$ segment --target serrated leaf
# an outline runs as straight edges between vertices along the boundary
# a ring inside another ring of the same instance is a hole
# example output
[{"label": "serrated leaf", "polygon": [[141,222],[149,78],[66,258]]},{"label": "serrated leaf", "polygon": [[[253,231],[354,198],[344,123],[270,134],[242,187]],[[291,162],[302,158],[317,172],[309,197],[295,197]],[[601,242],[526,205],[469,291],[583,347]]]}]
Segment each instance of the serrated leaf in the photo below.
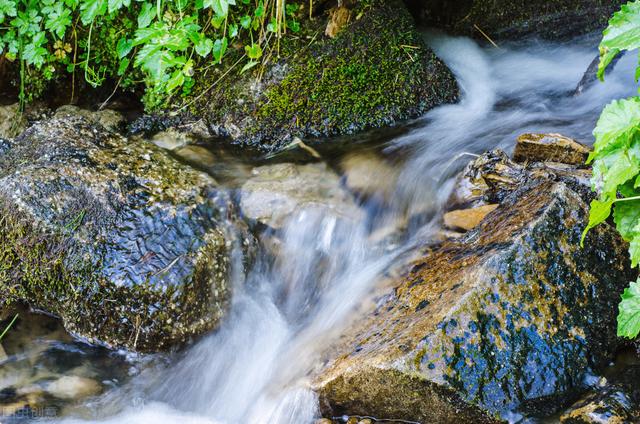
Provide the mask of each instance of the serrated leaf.
[{"label": "serrated leaf", "polygon": [[4,22],[6,17],[15,17],[17,14],[17,10],[16,6],[17,2],[14,0],[0,0],[0,23]]},{"label": "serrated leaf", "polygon": [[637,126],[640,121],[640,98],[627,98],[629,99],[615,100],[605,107],[598,121],[593,133],[596,139],[593,152],[590,154],[588,162],[590,162],[600,154],[613,149],[623,147],[630,141],[632,134],[630,132],[637,132]]},{"label": "serrated leaf", "polygon": [[80,7],[81,11],[81,20],[83,24],[88,25],[94,21],[97,17],[105,14],[107,10],[107,0],[83,0]]},{"label": "serrated leaf", "polygon": [[635,201],[623,201],[616,203],[614,213],[614,219],[617,229],[625,241],[630,241],[640,235],[637,231],[638,225],[640,222],[640,201],[633,200]]},{"label": "serrated leaf", "polygon": [[140,28],[144,28],[148,27],[156,16],[156,9],[153,4],[146,2],[143,4],[137,19],[139,29]]},{"label": "serrated leaf", "polygon": [[185,76],[181,70],[177,70],[175,71],[174,71],[166,86],[166,92],[169,93],[173,92],[175,89],[183,85],[185,80]]},{"label": "serrated leaf", "polygon": [[587,226],[584,230],[582,234],[581,241],[581,246],[584,242],[584,240],[589,230],[595,227],[605,221],[610,215],[612,206],[614,201],[613,199],[608,201],[593,200],[590,205],[590,210],[589,221]]},{"label": "serrated leaf", "polygon": [[629,251],[632,264],[632,267],[637,267],[640,262],[640,237],[636,236],[630,243]]},{"label": "serrated leaf", "polygon": [[618,337],[635,338],[640,332],[640,281],[631,282],[629,287],[625,289],[621,297],[621,301],[619,305],[619,313],[617,319],[618,324],[617,333]]},{"label": "serrated leaf", "polygon": [[111,14],[116,11],[124,7],[129,7],[130,5],[131,0],[108,0],[108,10],[109,14]]}]

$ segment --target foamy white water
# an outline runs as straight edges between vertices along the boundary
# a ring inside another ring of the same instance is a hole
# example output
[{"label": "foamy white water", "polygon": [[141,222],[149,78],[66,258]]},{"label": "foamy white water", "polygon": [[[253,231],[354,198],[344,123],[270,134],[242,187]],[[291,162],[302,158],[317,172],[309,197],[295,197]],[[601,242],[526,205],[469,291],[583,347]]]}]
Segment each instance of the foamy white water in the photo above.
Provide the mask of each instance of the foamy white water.
[{"label": "foamy white water", "polygon": [[[623,59],[604,84],[596,84],[576,98],[571,94],[596,53],[597,38],[580,40],[570,45],[553,45],[530,41],[525,45],[481,48],[473,40],[429,34],[429,43],[455,74],[461,87],[462,99],[458,104],[436,108],[411,125],[411,131],[387,144],[386,153],[392,156],[398,149],[411,149],[410,158],[403,165],[395,194],[381,209],[378,203],[375,219],[368,223],[345,221],[316,210],[304,210],[291,217],[284,229],[276,233],[283,243],[274,257],[262,252],[246,278],[237,272],[232,310],[219,331],[206,337],[166,368],[147,370],[123,388],[115,389],[82,410],[83,419],[67,419],[69,423],[94,422],[144,424],[168,423],[221,424],[251,423],[294,424],[312,423],[318,416],[317,396],[308,388],[307,374],[316,367],[323,349],[347,327],[356,309],[381,280],[384,273],[415,245],[429,237],[433,221],[446,197],[451,175],[470,159],[464,153],[477,154],[496,147],[509,148],[517,135],[528,131],[561,133],[589,143],[600,110],[611,99],[635,94],[632,69],[635,65],[633,55]],[[405,230],[403,241],[394,245],[377,245],[369,235],[380,228],[405,219],[407,215],[422,217]],[[374,210],[371,205],[362,204],[362,208]]]}]

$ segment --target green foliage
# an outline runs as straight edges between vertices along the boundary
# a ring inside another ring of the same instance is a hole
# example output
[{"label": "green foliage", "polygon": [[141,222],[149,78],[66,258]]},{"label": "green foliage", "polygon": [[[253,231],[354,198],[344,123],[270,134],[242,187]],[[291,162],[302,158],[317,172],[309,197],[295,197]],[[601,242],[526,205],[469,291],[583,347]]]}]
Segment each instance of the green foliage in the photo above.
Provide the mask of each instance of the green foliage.
[{"label": "green foliage", "polygon": [[213,65],[220,65],[232,52],[238,57],[245,56],[246,68],[254,66],[266,57],[264,52],[273,48],[271,40],[280,38],[285,32],[300,29],[295,17],[299,7],[284,0],[65,0],[0,0],[0,54],[10,61],[19,61],[21,70],[21,101],[27,101],[38,95],[29,84],[39,78],[47,81],[65,72],[73,74],[79,69],[89,84],[98,86],[108,79],[117,80],[121,87],[131,87],[143,83],[146,89],[145,102],[150,109],[166,104],[174,94],[188,95],[195,79]]},{"label": "green foliage", "polygon": [[[583,234],[583,240],[589,230],[608,219],[613,209],[615,225],[622,237],[629,243],[629,249],[632,266],[637,267],[640,262],[640,97],[635,97],[614,101],[605,107],[594,131],[595,140],[594,149],[588,159],[588,163],[593,163],[592,187],[599,197],[591,203],[590,220]],[[640,0],[625,4],[611,19],[600,44],[600,58],[598,77],[604,80],[605,70],[615,57],[623,51],[634,50],[640,47]],[[624,291],[619,307],[618,324],[618,336],[634,338],[640,334],[640,279]],[[640,64],[636,71],[636,81],[640,76]]]}]

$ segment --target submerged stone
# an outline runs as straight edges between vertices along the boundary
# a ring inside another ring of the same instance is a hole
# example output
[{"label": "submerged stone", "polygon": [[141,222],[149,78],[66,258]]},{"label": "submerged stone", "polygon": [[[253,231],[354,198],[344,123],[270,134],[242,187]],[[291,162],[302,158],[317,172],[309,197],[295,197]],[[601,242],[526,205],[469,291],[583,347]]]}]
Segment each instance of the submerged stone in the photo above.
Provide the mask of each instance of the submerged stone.
[{"label": "submerged stone", "polygon": [[[413,264],[386,295],[378,299],[375,310],[360,319],[327,354],[331,359],[315,381],[325,416],[363,415],[423,422],[459,422],[492,423],[504,421],[505,414],[515,410],[525,413],[544,414],[582,390],[584,378],[591,369],[597,369],[609,362],[619,342],[615,336],[617,303],[623,289],[634,276],[627,259],[625,244],[611,226],[604,225],[588,235],[583,249],[579,239],[589,214],[584,198],[562,181],[566,176],[516,166],[512,172],[503,171],[520,182],[508,191],[505,185],[498,184],[501,199],[499,208],[484,219],[480,225],[460,238],[446,241]],[[479,158],[477,162],[508,166],[508,160],[495,152]]]},{"label": "submerged stone", "polygon": [[10,148],[0,159],[0,304],[21,301],[61,317],[67,329],[91,340],[144,351],[163,349],[215,327],[226,310],[229,296],[229,263],[235,235],[228,221],[234,217],[230,200],[212,178],[175,161],[161,149],[147,142],[128,140],[80,117],[63,117],[37,123],[13,141]]},{"label": "submerged stone", "polygon": [[338,217],[358,221],[364,218],[364,213],[356,204],[351,194],[341,186],[339,176],[322,163],[299,165],[287,163],[272,165],[267,165],[256,168],[252,171],[252,175],[240,190],[240,207],[244,216],[251,220],[273,228],[282,228],[288,219],[296,213],[306,209],[318,209]]}]

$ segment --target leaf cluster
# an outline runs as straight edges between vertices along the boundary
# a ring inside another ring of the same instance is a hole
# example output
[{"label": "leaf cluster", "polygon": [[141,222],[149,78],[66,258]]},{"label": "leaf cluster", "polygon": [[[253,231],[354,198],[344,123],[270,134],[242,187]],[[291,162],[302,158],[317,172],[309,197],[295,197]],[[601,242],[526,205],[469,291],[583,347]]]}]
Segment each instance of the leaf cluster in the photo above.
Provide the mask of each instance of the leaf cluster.
[{"label": "leaf cluster", "polygon": [[[594,149],[586,162],[593,164],[592,188],[599,196],[591,202],[589,223],[583,234],[583,241],[588,231],[608,219],[613,212],[616,227],[621,235],[629,244],[629,250],[632,266],[637,267],[640,262],[640,96],[635,96],[627,99],[615,100],[604,108],[593,133],[595,137]],[[605,71],[615,57],[624,51],[637,50],[640,46],[640,0],[626,3],[611,19],[600,44],[600,61],[597,76],[604,81]],[[640,334],[640,279],[624,291],[619,308],[617,334],[623,337],[634,338]],[[636,71],[636,83],[640,77],[640,64]]]},{"label": "leaf cluster", "polygon": [[31,70],[38,70],[45,79],[50,79],[65,71],[69,73],[82,72],[87,82],[94,86],[100,85],[108,78],[116,80],[125,87],[143,83],[146,90],[146,105],[150,108],[159,107],[175,94],[188,95],[198,75],[213,66],[221,65],[231,50],[239,52],[245,63],[243,71],[259,64],[271,40],[278,39],[288,31],[296,32],[301,28],[295,17],[300,8],[298,4],[284,0],[25,0],[0,0],[0,54],[10,61],[19,62],[21,70],[21,100],[29,100],[29,94],[24,91],[24,80]]}]

